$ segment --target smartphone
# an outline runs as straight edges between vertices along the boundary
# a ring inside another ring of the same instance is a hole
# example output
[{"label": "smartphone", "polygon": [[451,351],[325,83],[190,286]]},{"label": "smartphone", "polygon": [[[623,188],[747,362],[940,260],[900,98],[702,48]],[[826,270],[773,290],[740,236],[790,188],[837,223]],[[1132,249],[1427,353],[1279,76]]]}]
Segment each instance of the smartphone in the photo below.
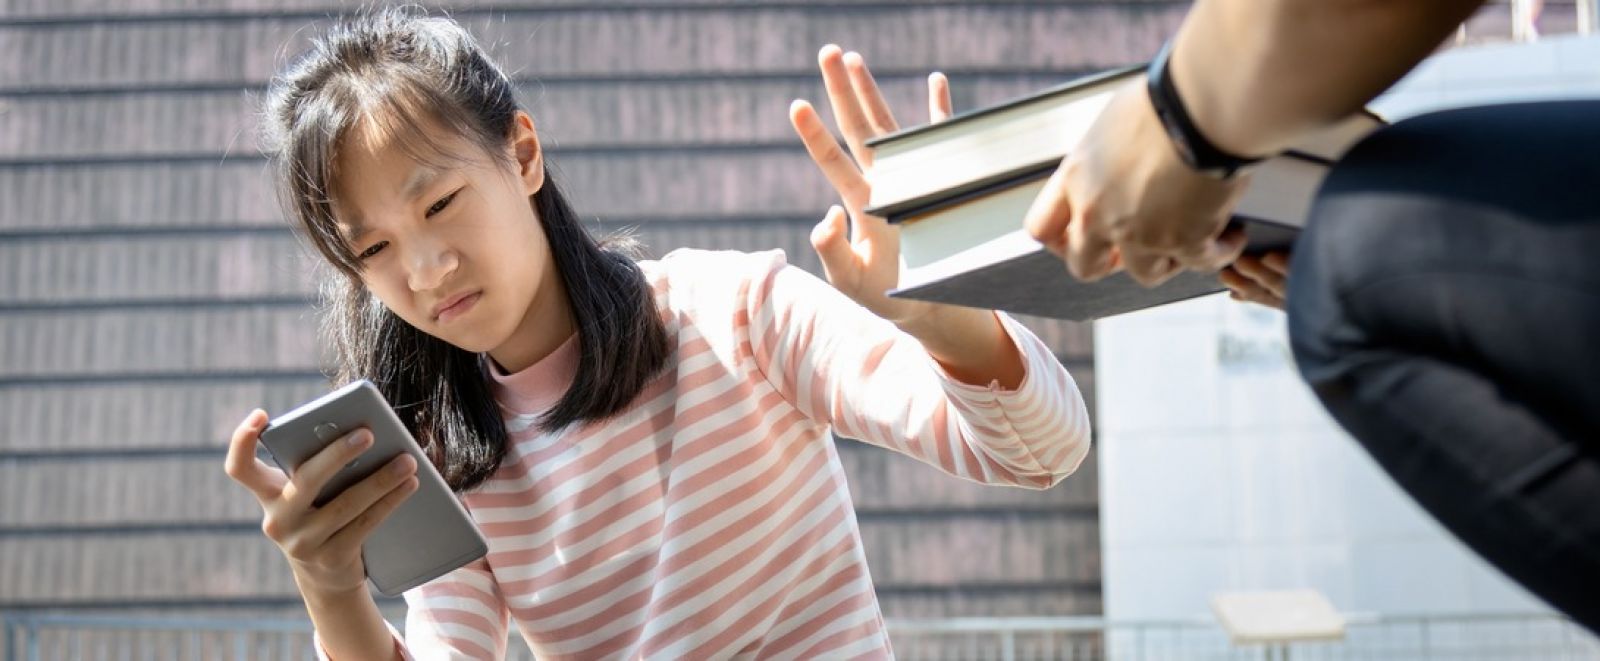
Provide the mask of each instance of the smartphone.
[{"label": "smartphone", "polygon": [[403,453],[411,454],[417,463],[418,489],[370,534],[363,546],[362,555],[368,579],[380,593],[390,597],[445,574],[487,554],[487,542],[463,506],[376,387],[370,381],[358,380],[272,419],[260,436],[261,443],[276,463],[291,475],[295,469],[333,441],[362,426],[370,429],[375,442],[356,459],[340,469],[313,501],[321,506]]}]

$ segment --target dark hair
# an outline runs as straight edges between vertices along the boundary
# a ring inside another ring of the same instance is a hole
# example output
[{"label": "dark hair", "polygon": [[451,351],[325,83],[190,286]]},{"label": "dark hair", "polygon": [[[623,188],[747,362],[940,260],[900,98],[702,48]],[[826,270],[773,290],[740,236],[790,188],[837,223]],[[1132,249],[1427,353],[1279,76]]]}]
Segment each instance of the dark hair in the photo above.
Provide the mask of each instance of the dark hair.
[{"label": "dark hair", "polygon": [[[323,330],[336,352],[336,384],[366,378],[377,385],[454,490],[463,491],[481,483],[497,470],[507,451],[508,437],[490,387],[486,359],[418,330],[386,308],[361,284],[360,264],[341,234],[333,214],[334,168],[341,140],[357,126],[386,133],[421,161],[462,160],[431,143],[417,127],[427,122],[470,139],[492,158],[510,163],[507,147],[519,109],[511,82],[460,25],[411,6],[370,11],[341,21],[271,83],[263,119],[263,146],[270,156],[282,206],[334,271],[322,283]],[[634,260],[637,244],[624,235],[596,241],[560,193],[547,166],[543,187],[530,197],[551,247],[553,260],[572,307],[580,350],[576,378],[563,397],[538,420],[542,430],[554,431],[575,423],[607,419],[625,408],[662,369],[670,356],[665,326],[656,309],[651,288]]]}]

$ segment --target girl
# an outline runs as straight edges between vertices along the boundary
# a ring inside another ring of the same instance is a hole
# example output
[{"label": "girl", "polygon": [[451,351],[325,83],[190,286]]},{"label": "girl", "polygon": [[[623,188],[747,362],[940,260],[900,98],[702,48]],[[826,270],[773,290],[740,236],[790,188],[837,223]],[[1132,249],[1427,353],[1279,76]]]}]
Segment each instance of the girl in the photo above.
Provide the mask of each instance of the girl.
[{"label": "girl", "polygon": [[[1052,486],[1075,469],[1088,451],[1087,413],[1074,383],[1040,341],[1003,314],[886,298],[898,272],[895,233],[881,220],[860,214],[870,189],[810,106],[798,101],[790,115],[811,154],[854,212],[854,237],[847,237],[844,210],[834,207],[812,235],[833,287],[784,263],[784,255],[679,250],[658,261],[632,261],[623,242],[591,239],[549,176],[532,118],[517,105],[510,82],[457,24],[411,11],[385,9],[336,28],[273,84],[264,123],[286,209],[337,274],[326,280],[327,328],[337,355],[337,381],[370,378],[384,392],[491,542],[488,556],[411,592],[404,639],[386,626],[364,584],[360,543],[416,486],[415,466],[404,456],[318,509],[309,503],[330,475],[372,443],[365,430],[330,445],[289,478],[253,457],[265,412],[252,411],[231,439],[226,471],[260,500],[265,534],[283,550],[317,631],[319,650],[331,658],[500,658],[512,621],[539,658],[889,657],[890,652],[830,429],[913,456],[959,478],[1035,488]],[[860,58],[829,47],[820,57],[827,90],[857,163],[871,167],[862,141],[895,125]],[[941,78],[935,83],[936,117],[948,113],[948,93]]]}]

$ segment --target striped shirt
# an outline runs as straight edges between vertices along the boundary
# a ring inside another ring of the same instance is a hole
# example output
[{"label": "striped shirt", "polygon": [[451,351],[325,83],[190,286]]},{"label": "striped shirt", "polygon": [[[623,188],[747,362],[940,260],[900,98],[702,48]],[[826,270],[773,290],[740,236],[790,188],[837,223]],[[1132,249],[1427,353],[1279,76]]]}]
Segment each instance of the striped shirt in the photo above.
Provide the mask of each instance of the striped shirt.
[{"label": "striped shirt", "polygon": [[544,434],[533,423],[565,390],[576,368],[576,339],[516,375],[493,374],[512,445],[498,473],[461,498],[489,541],[488,556],[404,594],[409,607],[401,650],[410,659],[487,659],[503,657],[512,623],[539,659],[660,658],[890,658],[892,653],[870,579],[853,507],[829,430],[917,458],[955,477],[986,483],[1045,489],[1075,470],[1089,450],[1088,413],[1073,380],[1038,339],[1005,314],[999,319],[1025,359],[1026,376],[1016,391],[957,382],[913,339],[803,270],[786,265],[782,251],[754,254],[681,250],[643,265],[676,353],[668,368],[622,414],[604,422]]}]

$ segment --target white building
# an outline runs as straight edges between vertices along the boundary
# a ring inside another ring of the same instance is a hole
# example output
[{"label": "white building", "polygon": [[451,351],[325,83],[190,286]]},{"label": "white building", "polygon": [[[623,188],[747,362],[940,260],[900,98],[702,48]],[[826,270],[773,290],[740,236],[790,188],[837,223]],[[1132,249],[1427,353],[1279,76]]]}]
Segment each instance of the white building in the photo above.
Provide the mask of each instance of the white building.
[{"label": "white building", "polygon": [[[1105,613],[1110,621],[1209,618],[1211,595],[1222,591],[1310,588],[1320,591],[1343,613],[1381,615],[1540,612],[1548,608],[1465,548],[1415,505],[1326,414],[1297,374],[1289,354],[1283,315],[1216,296],[1098,322],[1095,329]],[[1393,120],[1433,109],[1488,102],[1600,95],[1600,38],[1567,36],[1533,43],[1492,45],[1451,50],[1429,61],[1373,105]]]}]

